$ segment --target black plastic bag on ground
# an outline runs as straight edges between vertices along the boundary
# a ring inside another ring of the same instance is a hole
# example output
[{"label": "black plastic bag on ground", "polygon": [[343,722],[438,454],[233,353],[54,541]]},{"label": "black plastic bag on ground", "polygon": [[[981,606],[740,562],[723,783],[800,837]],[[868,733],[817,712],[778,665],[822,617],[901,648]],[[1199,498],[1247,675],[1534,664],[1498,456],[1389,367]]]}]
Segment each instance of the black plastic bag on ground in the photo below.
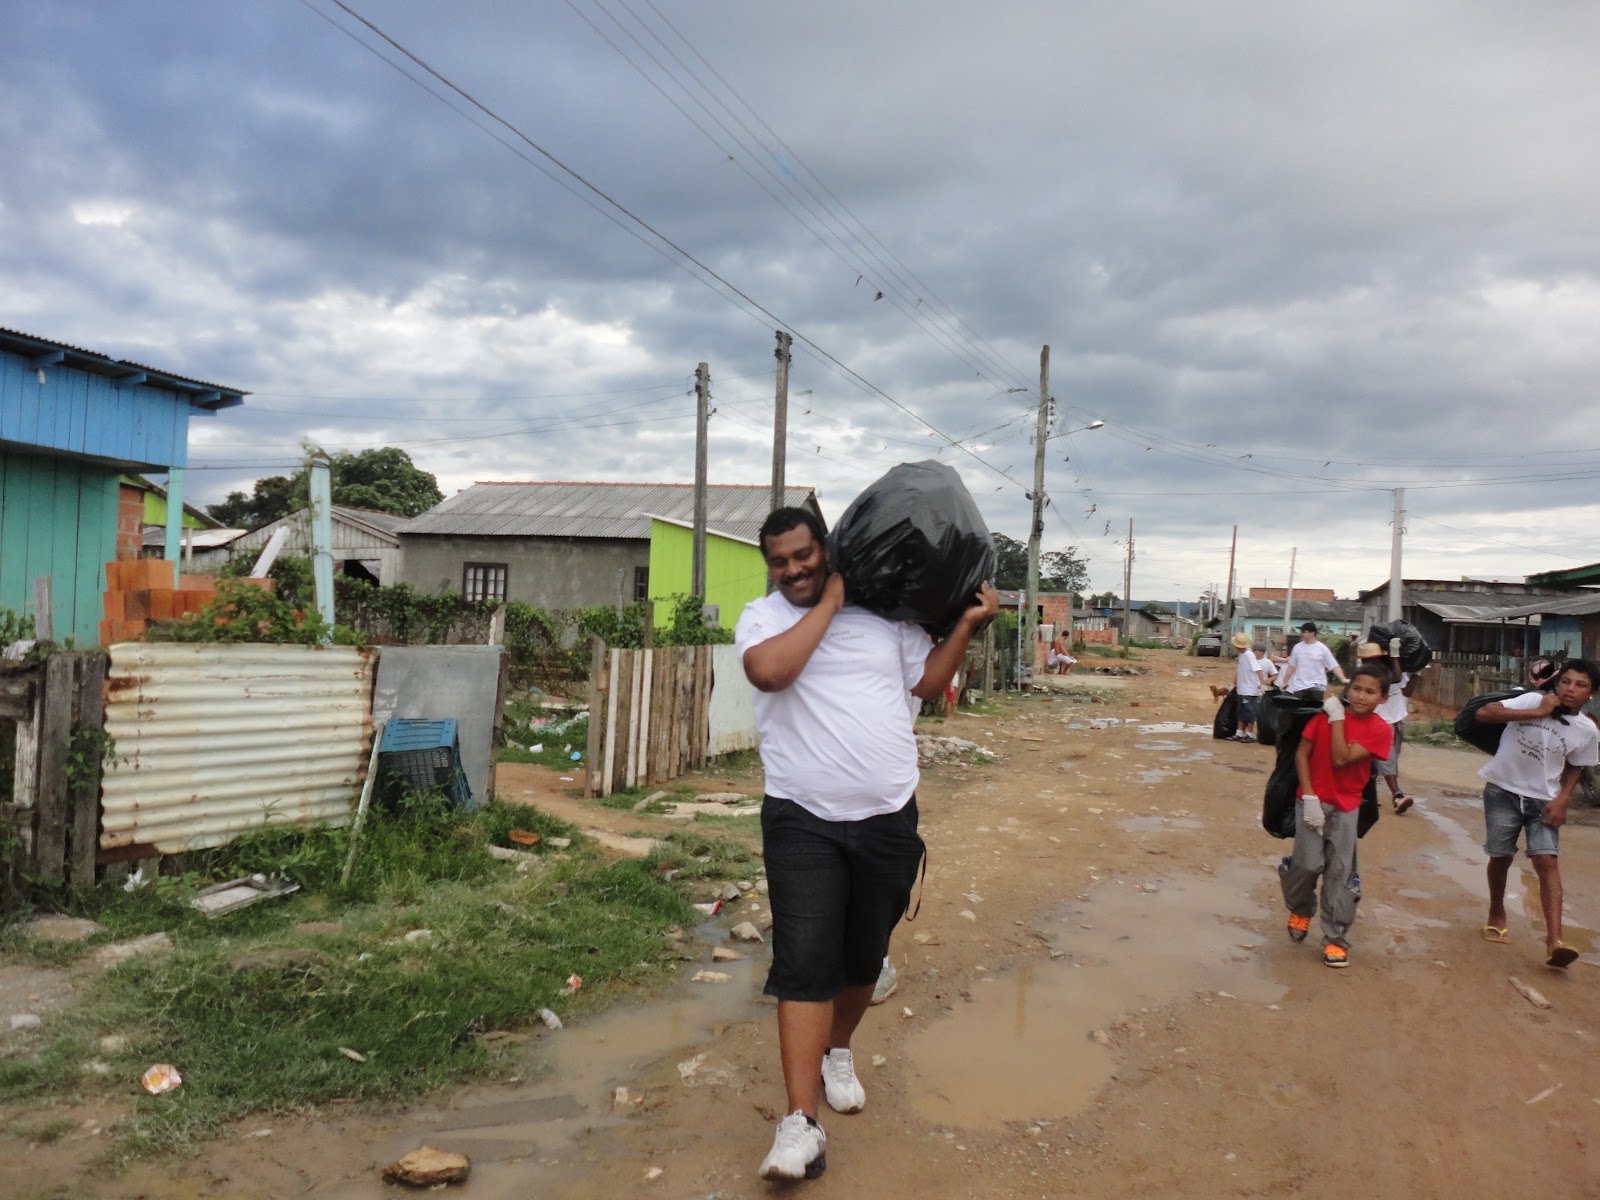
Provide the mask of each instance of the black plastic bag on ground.
[{"label": "black plastic bag on ground", "polygon": [[946,635],[974,600],[980,585],[994,577],[998,562],[991,536],[973,499],[955,469],[936,461],[898,464],[860,494],[844,512],[829,536],[830,563],[843,576],[848,600],[887,618],[920,624],[936,637]]},{"label": "black plastic bag on ground", "polygon": [[1432,661],[1433,651],[1416,628],[1404,620],[1372,626],[1368,634],[1368,640],[1377,643],[1387,653],[1391,640],[1398,638],[1400,642],[1399,660],[1402,670],[1414,674],[1424,669]]},{"label": "black plastic bag on ground", "polygon": [[1238,697],[1235,690],[1231,688],[1220,704],[1213,723],[1213,738],[1217,740],[1227,740],[1234,737],[1238,730]]},{"label": "black plastic bag on ground", "polygon": [[1479,722],[1476,713],[1488,704],[1503,701],[1523,693],[1525,689],[1518,688],[1483,694],[1473,697],[1458,711],[1454,724],[1454,731],[1457,737],[1486,753],[1492,755],[1496,754],[1506,727],[1504,723]]}]

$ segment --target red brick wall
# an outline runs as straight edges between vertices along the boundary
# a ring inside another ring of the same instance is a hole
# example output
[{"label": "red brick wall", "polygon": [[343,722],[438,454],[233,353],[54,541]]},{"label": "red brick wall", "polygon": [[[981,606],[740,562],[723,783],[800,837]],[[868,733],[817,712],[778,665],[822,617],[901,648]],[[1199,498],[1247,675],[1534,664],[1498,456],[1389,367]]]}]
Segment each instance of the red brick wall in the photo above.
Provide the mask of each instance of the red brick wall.
[{"label": "red brick wall", "polygon": [[[1337,598],[1334,589],[1306,588],[1296,587],[1294,594],[1295,599],[1307,601],[1333,601]],[[1271,587],[1250,587],[1247,596],[1252,599],[1275,600],[1281,601],[1287,599],[1287,589]]]},{"label": "red brick wall", "polygon": [[139,489],[123,484],[119,486],[116,555],[117,561],[136,560],[141,556],[144,506],[144,493]]}]

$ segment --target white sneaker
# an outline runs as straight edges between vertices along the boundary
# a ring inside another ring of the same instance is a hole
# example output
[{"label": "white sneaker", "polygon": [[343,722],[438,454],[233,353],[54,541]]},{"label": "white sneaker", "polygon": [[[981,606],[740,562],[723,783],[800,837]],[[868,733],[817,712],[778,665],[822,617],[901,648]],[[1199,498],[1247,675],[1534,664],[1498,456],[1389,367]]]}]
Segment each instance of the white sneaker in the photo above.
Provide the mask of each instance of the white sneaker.
[{"label": "white sneaker", "polygon": [[782,1119],[778,1126],[772,1147],[759,1168],[759,1176],[766,1179],[814,1179],[822,1174],[826,1166],[825,1154],[826,1136],[820,1125],[797,1110]]},{"label": "white sneaker", "polygon": [[822,1060],[822,1075],[827,1103],[837,1112],[844,1114],[856,1113],[864,1108],[866,1098],[863,1087],[854,1072],[852,1052],[848,1049],[829,1049]]},{"label": "white sneaker", "polygon": [[897,971],[891,959],[885,959],[884,963],[870,1000],[871,1005],[881,1004],[894,994],[897,989]]}]

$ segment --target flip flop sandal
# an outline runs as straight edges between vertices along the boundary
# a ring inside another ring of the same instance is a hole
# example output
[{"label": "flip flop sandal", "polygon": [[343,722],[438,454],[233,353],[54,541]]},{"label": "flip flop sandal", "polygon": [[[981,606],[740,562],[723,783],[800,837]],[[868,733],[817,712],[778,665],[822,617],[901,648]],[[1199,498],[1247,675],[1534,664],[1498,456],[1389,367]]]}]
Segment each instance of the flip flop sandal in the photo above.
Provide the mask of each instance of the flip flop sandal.
[{"label": "flip flop sandal", "polygon": [[1414,802],[1412,798],[1403,793],[1398,793],[1392,799],[1395,815],[1405,814],[1412,806]]},{"label": "flip flop sandal", "polygon": [[1549,945],[1546,965],[1552,968],[1564,969],[1579,958],[1578,951],[1560,942]]},{"label": "flip flop sandal", "polygon": [[1484,941],[1500,944],[1509,943],[1508,927],[1503,928],[1485,924],[1482,928],[1482,936]]}]

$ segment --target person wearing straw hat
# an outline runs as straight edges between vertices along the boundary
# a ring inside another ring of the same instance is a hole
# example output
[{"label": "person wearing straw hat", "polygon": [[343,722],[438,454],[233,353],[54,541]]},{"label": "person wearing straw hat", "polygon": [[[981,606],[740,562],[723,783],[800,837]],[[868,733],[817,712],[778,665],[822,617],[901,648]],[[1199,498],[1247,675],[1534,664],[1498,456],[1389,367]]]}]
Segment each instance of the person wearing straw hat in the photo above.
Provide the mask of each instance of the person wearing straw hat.
[{"label": "person wearing straw hat", "polygon": [[1264,660],[1253,653],[1251,639],[1245,632],[1232,636],[1231,643],[1239,653],[1236,668],[1235,692],[1238,699],[1238,728],[1234,740],[1253,743],[1257,740],[1257,709],[1264,690],[1263,680],[1267,673]]},{"label": "person wearing straw hat", "polygon": [[1373,776],[1384,781],[1391,794],[1391,802],[1396,815],[1403,814],[1413,806],[1414,800],[1401,789],[1398,771],[1398,763],[1404,738],[1405,721],[1408,714],[1407,698],[1412,692],[1413,678],[1400,667],[1398,660],[1392,652],[1398,648],[1397,638],[1387,650],[1376,642],[1361,643],[1356,652],[1361,663],[1379,666],[1388,671],[1390,678],[1386,698],[1375,711],[1391,726],[1393,733],[1392,748],[1387,758],[1373,761]]}]

